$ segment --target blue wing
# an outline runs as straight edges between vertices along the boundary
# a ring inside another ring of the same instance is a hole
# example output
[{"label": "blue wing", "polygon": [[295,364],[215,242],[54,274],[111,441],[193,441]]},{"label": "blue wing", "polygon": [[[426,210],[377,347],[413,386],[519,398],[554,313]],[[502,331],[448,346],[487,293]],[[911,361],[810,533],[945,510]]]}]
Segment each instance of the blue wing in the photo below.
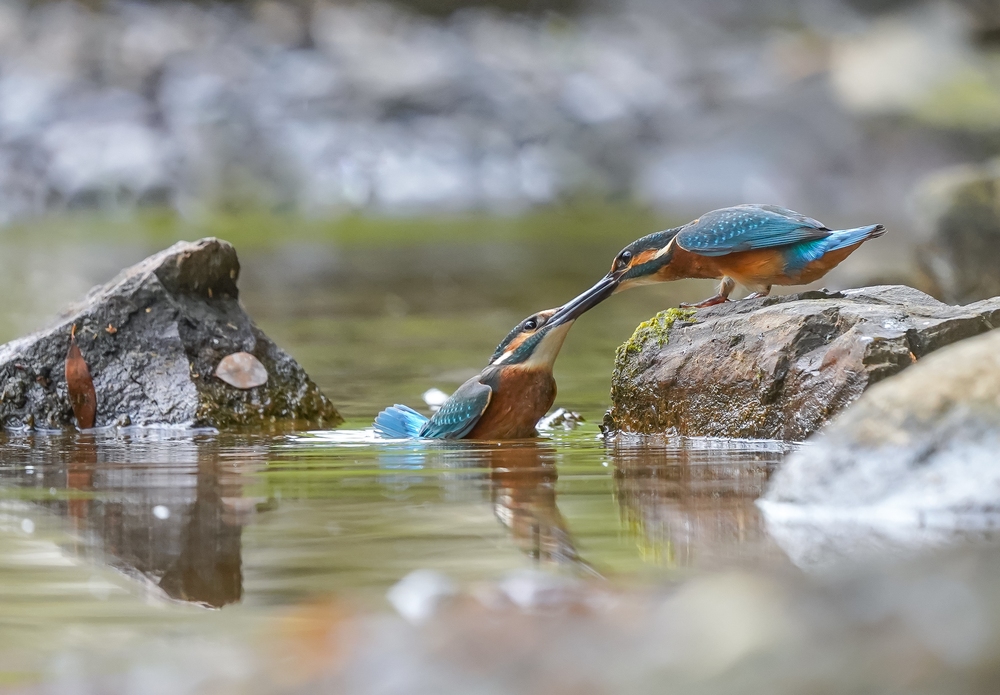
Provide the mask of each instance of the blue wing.
[{"label": "blue wing", "polygon": [[422,428],[420,433],[420,437],[443,439],[459,439],[465,437],[473,428],[487,408],[492,395],[492,389],[479,381],[479,377],[474,377],[461,386],[442,406]]},{"label": "blue wing", "polygon": [[376,433],[381,437],[395,439],[415,438],[419,437],[421,428],[428,422],[428,418],[423,415],[404,405],[397,404],[380,412],[376,417],[373,426]]},{"label": "blue wing", "polygon": [[768,205],[741,205],[709,212],[683,228],[676,236],[677,244],[685,250],[704,256],[720,256],[742,251],[776,247],[800,242],[824,239],[832,232],[818,221],[787,209]]}]

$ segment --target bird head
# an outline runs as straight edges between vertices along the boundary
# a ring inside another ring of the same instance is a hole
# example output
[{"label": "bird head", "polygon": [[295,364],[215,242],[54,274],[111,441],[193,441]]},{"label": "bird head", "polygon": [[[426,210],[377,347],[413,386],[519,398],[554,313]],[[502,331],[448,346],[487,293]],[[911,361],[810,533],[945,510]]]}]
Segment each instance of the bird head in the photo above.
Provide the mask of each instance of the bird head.
[{"label": "bird head", "polygon": [[672,262],[675,247],[672,243],[680,228],[675,228],[650,234],[631,243],[616,255],[610,271],[600,283],[613,284],[613,293],[636,286],[658,282],[657,274]]},{"label": "bird head", "polygon": [[616,255],[610,271],[592,287],[562,307],[560,311],[574,314],[574,318],[617,292],[631,287],[659,282],[658,273],[669,265],[674,255],[674,245],[671,243],[681,228],[674,228],[645,236],[631,243]]},{"label": "bird head", "polygon": [[497,347],[488,365],[501,367],[514,366],[530,369],[551,369],[574,320],[582,311],[567,310],[566,306],[538,312],[528,317],[515,326]]}]

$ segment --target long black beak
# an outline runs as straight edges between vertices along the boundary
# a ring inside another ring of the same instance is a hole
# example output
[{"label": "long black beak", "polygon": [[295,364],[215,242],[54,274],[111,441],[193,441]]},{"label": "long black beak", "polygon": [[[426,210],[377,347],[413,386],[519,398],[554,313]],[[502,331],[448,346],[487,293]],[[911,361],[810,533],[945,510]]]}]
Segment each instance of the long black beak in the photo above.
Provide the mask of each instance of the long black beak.
[{"label": "long black beak", "polygon": [[620,274],[609,273],[592,287],[561,307],[547,322],[547,326],[553,326],[572,321],[610,296],[616,288],[620,278]]}]

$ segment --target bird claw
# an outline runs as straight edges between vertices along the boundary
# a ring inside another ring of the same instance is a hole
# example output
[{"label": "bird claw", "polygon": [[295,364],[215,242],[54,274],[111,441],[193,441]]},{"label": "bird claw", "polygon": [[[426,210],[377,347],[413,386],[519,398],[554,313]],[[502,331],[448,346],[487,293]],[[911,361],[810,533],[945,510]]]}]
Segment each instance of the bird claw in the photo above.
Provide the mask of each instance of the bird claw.
[{"label": "bird claw", "polygon": [[678,307],[687,309],[690,308],[704,308],[713,306],[730,301],[729,298],[721,295],[716,295],[696,303],[680,303]]}]

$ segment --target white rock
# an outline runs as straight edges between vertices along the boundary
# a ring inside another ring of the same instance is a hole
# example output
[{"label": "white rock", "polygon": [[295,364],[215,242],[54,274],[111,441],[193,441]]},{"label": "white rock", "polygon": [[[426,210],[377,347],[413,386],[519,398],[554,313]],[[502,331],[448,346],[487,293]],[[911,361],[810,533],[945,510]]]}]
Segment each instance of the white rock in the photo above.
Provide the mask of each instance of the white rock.
[{"label": "white rock", "polygon": [[414,570],[387,591],[387,599],[400,615],[412,623],[419,624],[429,619],[444,600],[456,594],[457,590],[453,582],[442,574],[432,570]]},{"label": "white rock", "polygon": [[437,411],[446,402],[449,397],[449,395],[437,388],[430,388],[422,394],[422,398],[427,406],[433,411]]}]

